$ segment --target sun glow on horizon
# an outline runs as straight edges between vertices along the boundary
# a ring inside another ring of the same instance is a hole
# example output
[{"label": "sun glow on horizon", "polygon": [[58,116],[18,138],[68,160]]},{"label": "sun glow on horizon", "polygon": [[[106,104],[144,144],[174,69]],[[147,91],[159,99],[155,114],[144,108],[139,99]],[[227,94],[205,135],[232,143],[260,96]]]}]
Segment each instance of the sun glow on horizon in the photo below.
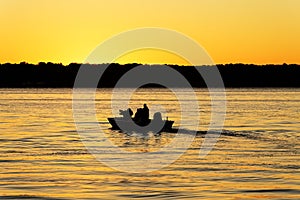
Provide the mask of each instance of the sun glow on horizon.
[{"label": "sun glow on horizon", "polygon": [[[76,0],[72,1],[60,0],[46,0],[42,1],[36,0],[0,0],[0,24],[1,28],[0,37],[0,63],[12,62],[17,63],[24,61],[31,63],[37,63],[42,61],[68,64],[74,62],[82,63],[92,50],[104,41],[114,35],[125,31],[142,27],[158,27],[170,29],[180,32],[196,40],[209,54],[216,63],[246,63],[263,64],[272,63],[276,64],[287,63],[295,63],[300,64],[300,25],[300,1],[294,0],[211,0],[167,1],[154,0],[150,1],[130,0],[126,1],[118,0],[107,1],[103,0]],[[162,54],[144,51],[121,57],[119,63],[155,63],[186,64],[185,60],[176,56],[164,53]]]}]

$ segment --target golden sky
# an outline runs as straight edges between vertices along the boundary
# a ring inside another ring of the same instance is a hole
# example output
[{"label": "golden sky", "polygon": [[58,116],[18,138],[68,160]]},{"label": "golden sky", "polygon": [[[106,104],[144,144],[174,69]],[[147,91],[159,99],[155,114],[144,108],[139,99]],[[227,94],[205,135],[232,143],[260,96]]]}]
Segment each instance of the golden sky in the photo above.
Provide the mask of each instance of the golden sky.
[{"label": "golden sky", "polygon": [[[160,27],[178,31],[192,38],[205,48],[216,63],[255,63],[259,64],[272,63],[300,63],[300,0],[158,0],[0,0],[0,63],[10,62],[17,63],[23,61],[34,63],[42,61],[68,64],[72,62],[83,62],[90,52],[102,42],[114,35],[124,31],[142,27]],[[142,51],[123,57],[118,61],[123,62],[162,63],[176,63],[181,64],[186,62],[176,56],[164,52]]]}]

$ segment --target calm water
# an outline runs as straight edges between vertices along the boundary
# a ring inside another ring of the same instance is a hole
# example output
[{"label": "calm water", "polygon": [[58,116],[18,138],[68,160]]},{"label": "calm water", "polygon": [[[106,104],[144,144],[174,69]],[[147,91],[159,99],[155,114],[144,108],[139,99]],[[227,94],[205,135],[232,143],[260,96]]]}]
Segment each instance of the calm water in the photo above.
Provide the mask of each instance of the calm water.
[{"label": "calm water", "polygon": [[[180,199],[184,198],[203,199],[300,199],[300,89],[227,89],[227,112],[225,126],[226,133],[220,137],[214,149],[204,158],[199,158],[199,151],[201,144],[204,139],[203,135],[198,135],[188,150],[175,162],[169,166],[153,172],[132,174],[115,170],[108,167],[95,159],[85,148],[76,130],[72,115],[72,89],[0,89],[0,199],[110,199],[114,198],[123,199],[139,198],[160,199]],[[105,130],[106,136],[115,144],[127,151],[138,152],[152,152],[171,142],[175,134],[165,133],[159,136],[149,135],[128,135],[110,130],[105,118],[111,115],[110,103],[111,89],[102,89],[97,91],[96,99],[97,115],[98,120]],[[191,110],[190,118],[180,120],[178,103],[175,96],[169,91],[165,89],[142,89],[133,94],[130,105],[134,110],[145,102],[152,108],[159,103],[168,113],[169,119],[175,120],[177,127],[181,122],[188,124],[189,120],[196,120]],[[188,127],[192,129],[205,130],[210,120],[210,101],[206,91],[198,89],[197,93],[200,105],[201,121],[201,127]]]}]

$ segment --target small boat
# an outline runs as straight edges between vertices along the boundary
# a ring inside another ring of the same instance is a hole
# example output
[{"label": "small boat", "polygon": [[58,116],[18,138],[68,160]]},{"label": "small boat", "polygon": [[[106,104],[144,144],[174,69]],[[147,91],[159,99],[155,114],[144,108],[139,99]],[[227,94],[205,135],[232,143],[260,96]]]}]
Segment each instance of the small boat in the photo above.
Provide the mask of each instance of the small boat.
[{"label": "small boat", "polygon": [[149,132],[156,132],[154,133],[163,132],[170,132],[173,130],[172,127],[175,121],[171,121],[167,119],[165,120],[158,120],[148,119],[147,121],[141,122],[137,122],[132,118],[117,117],[115,118],[108,118],[108,120],[112,127],[111,129],[114,130],[121,130],[127,132],[136,132],[140,133]]}]

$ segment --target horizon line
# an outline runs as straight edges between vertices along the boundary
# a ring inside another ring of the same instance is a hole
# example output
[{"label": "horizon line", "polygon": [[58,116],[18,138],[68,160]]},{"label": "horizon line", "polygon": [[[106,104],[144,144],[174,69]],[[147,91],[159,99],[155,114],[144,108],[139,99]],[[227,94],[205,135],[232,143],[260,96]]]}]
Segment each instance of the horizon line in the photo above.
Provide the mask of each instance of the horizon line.
[{"label": "horizon line", "polygon": [[42,63],[45,64],[53,64],[67,66],[72,64],[89,65],[102,65],[109,64],[128,65],[132,64],[143,65],[164,65],[183,66],[208,66],[227,65],[248,65],[265,66],[272,65],[276,66],[281,65],[300,65],[300,63],[285,63],[287,62],[281,63],[266,63],[262,64],[254,63],[246,63],[238,62],[230,63],[226,63],[206,64],[200,64],[194,65],[170,63],[138,63],[134,62],[122,63],[115,62],[109,63],[88,63],[72,62],[68,63],[70,64],[65,64],[61,62],[41,61],[37,63],[35,63],[24,61],[22,61],[18,63],[16,62],[10,62],[0,63],[0,65],[11,64],[15,65],[20,64],[38,65]]}]

